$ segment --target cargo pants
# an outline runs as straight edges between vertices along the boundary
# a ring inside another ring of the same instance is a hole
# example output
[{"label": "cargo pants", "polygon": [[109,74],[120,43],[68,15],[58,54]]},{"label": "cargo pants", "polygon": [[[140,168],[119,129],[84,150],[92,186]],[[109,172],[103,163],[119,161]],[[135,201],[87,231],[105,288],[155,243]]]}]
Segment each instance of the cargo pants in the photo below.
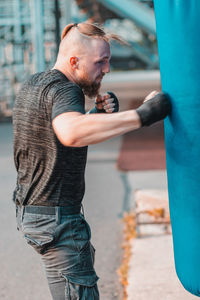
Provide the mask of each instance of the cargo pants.
[{"label": "cargo pants", "polygon": [[68,215],[62,215],[58,210],[58,214],[51,215],[39,213],[27,213],[24,209],[24,207],[17,207],[16,211],[17,221],[17,227],[22,233],[28,244],[32,246],[40,255],[46,272],[46,275],[53,300],[99,300],[99,294],[97,284],[98,278],[94,269],[94,254],[95,250],[90,241],[91,235],[90,228],[84,217],[81,213]]}]

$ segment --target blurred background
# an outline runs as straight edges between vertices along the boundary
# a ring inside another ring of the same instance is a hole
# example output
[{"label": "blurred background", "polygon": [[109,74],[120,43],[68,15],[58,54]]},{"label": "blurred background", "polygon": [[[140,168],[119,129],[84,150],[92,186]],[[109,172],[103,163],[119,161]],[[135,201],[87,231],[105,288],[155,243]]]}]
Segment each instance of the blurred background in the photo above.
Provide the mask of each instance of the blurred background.
[{"label": "blurred background", "polygon": [[[156,39],[156,30],[153,6],[153,1],[149,0],[126,0],[122,1],[106,0],[8,0],[6,1],[0,0],[0,119],[11,116],[15,96],[21,82],[29,75],[35,72],[43,71],[52,67],[55,61],[59,45],[61,32],[65,25],[72,22],[79,22],[88,21],[102,24],[106,30],[119,34],[129,43],[129,46],[123,46],[117,43],[113,42],[111,46],[112,53],[111,64],[111,72],[115,73],[115,77],[111,75],[104,79],[103,89],[108,86],[117,92],[120,91],[121,109],[125,109],[129,105],[123,101],[141,98],[151,89],[159,86],[159,74],[158,70],[159,66]],[[147,71],[142,73],[141,70]]]}]

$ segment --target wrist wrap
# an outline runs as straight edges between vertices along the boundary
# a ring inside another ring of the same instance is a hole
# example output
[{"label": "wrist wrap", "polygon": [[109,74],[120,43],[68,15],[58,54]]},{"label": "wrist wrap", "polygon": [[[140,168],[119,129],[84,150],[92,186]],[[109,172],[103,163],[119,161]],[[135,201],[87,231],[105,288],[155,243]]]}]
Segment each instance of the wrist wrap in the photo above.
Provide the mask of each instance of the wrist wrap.
[{"label": "wrist wrap", "polygon": [[114,99],[113,103],[115,103],[115,105],[113,113],[116,112],[120,111],[119,110],[119,103],[118,99],[115,94],[111,92],[107,92],[107,95],[108,93],[111,97],[112,98]]},{"label": "wrist wrap", "polygon": [[171,105],[169,100],[166,94],[162,93],[158,93],[158,94],[149,100],[145,102],[139,107],[136,110],[141,120],[142,126],[148,126],[154,123],[163,119],[170,113],[171,109]]},{"label": "wrist wrap", "polygon": [[[107,95],[108,93],[111,97],[112,98],[114,99],[113,103],[115,103],[115,105],[113,113],[116,112],[120,111],[119,110],[119,103],[118,99],[115,95],[115,94],[111,92],[107,92]],[[99,110],[101,109],[98,109],[96,106],[93,108],[88,112],[89,114],[94,113],[105,113],[107,112],[103,109]]]}]

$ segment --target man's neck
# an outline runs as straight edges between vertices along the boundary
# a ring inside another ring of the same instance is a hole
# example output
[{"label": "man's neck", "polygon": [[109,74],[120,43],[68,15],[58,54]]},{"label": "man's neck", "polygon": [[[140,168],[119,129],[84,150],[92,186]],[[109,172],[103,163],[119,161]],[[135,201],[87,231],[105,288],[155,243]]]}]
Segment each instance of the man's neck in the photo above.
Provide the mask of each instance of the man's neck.
[{"label": "man's neck", "polygon": [[51,69],[55,69],[59,71],[65,75],[68,79],[69,80],[73,82],[76,82],[74,79],[72,74],[62,67],[56,64],[55,64],[53,68]]}]

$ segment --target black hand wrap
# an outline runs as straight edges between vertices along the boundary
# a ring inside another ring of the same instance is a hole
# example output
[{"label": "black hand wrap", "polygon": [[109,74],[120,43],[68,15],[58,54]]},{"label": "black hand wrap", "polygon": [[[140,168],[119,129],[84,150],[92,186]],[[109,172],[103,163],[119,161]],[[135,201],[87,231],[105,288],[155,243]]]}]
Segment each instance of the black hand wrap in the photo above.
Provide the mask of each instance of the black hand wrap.
[{"label": "black hand wrap", "polygon": [[107,92],[107,95],[108,93],[111,97],[112,98],[114,99],[113,103],[115,104],[113,113],[120,111],[119,110],[119,103],[118,99],[115,94],[111,92]]},{"label": "black hand wrap", "polygon": [[105,111],[103,108],[102,110],[98,109],[96,106],[94,107],[88,112],[89,114],[98,113],[105,113]]},{"label": "black hand wrap", "polygon": [[166,94],[162,93],[159,93],[151,99],[145,102],[138,108],[136,110],[141,120],[142,126],[148,126],[154,123],[163,119],[170,113],[171,109],[171,104]]},{"label": "black hand wrap", "polygon": [[[110,92],[107,92],[107,95],[108,93],[111,97],[112,98],[114,99],[113,103],[115,104],[113,113],[116,112],[120,111],[119,110],[119,102],[117,98],[114,93]],[[89,114],[94,113],[105,113],[107,112],[103,109],[99,110],[101,109],[98,109],[96,106],[90,110],[89,113]]]}]

